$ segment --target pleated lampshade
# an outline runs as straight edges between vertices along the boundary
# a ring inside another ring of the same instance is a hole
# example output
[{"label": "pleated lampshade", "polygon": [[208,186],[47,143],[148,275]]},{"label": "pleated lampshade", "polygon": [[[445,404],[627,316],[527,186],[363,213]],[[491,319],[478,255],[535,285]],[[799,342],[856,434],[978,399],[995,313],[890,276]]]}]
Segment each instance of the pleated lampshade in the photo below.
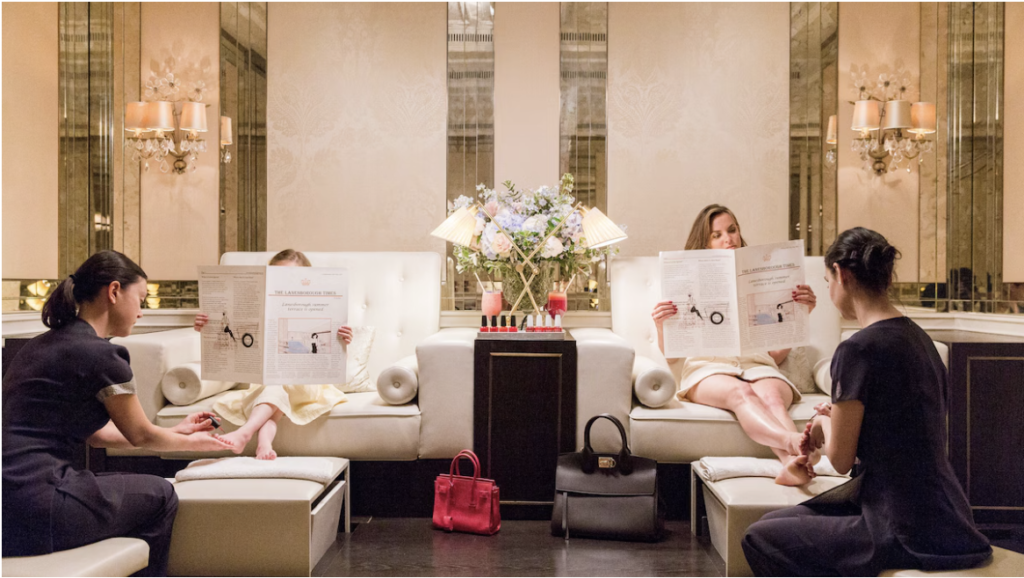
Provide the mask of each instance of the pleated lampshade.
[{"label": "pleated lampshade", "polygon": [[476,223],[476,211],[466,207],[462,207],[450,215],[441,225],[431,232],[431,236],[441,238],[454,244],[469,247],[475,235]]},{"label": "pleated lampshade", "polygon": [[587,247],[592,249],[607,246],[626,239],[627,235],[623,230],[597,208],[593,208],[586,211],[582,221],[583,236]]}]

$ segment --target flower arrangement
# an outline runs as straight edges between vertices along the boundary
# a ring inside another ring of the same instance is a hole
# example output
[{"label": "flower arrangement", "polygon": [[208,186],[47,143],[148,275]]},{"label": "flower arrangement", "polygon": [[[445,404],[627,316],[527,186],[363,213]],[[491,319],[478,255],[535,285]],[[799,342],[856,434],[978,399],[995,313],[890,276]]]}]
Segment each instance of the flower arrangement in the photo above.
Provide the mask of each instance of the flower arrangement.
[{"label": "flower arrangement", "polygon": [[611,247],[592,249],[587,247],[582,225],[583,215],[576,207],[573,195],[574,177],[567,173],[562,177],[559,189],[543,186],[535,190],[518,190],[510,180],[504,183],[505,190],[488,189],[482,184],[477,186],[477,199],[462,195],[449,205],[449,214],[478,202],[483,207],[476,213],[476,230],[469,246],[455,244],[453,252],[458,271],[486,275],[493,284],[496,277],[502,280],[506,298],[512,300],[523,289],[523,279],[518,272],[524,269],[528,281],[532,272],[530,266],[516,268],[525,264],[524,253],[539,270],[531,285],[535,293],[544,294],[552,287],[553,276],[570,281],[576,274],[587,271],[605,255],[617,253],[618,249]]}]

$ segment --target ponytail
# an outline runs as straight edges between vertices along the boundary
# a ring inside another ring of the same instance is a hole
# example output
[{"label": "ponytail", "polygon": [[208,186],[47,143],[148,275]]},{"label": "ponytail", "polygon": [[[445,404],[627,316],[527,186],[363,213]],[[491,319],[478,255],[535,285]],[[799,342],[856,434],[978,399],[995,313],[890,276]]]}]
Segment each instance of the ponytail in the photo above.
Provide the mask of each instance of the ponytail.
[{"label": "ponytail", "polygon": [[117,281],[124,287],[147,277],[144,271],[128,257],[116,251],[101,251],[91,256],[71,275],[57,286],[44,305],[42,312],[42,322],[47,328],[56,329],[72,323],[78,314],[78,306],[93,299],[112,282]]}]

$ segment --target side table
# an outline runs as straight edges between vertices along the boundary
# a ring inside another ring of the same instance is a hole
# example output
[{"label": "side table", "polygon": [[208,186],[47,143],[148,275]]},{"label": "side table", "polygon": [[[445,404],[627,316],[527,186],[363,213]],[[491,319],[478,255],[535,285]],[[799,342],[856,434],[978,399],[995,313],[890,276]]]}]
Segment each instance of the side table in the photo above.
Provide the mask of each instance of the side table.
[{"label": "side table", "polygon": [[567,332],[565,341],[542,340],[476,340],[475,345],[474,370],[474,450],[481,462],[482,475],[495,480],[500,490],[503,519],[550,519],[554,494],[556,465],[559,453],[576,451],[576,424],[577,354],[575,341]]}]

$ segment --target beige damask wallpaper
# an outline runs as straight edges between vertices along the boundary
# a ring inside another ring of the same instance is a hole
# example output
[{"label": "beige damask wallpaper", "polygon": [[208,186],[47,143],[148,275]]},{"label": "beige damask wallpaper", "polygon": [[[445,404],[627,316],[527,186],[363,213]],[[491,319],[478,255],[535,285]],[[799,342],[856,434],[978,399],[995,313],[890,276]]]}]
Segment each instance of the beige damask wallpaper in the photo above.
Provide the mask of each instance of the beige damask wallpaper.
[{"label": "beige damask wallpaper", "polygon": [[850,67],[867,68],[869,78],[877,80],[879,74],[889,74],[901,69],[909,73],[911,86],[906,98],[914,102],[919,99],[920,77],[920,6],[914,3],[844,3],[840,5],[839,38],[838,192],[838,227],[840,231],[857,225],[877,230],[902,252],[902,258],[897,262],[896,271],[899,282],[916,282],[919,278],[919,219],[919,168],[914,162],[909,173],[903,169],[878,177],[862,169],[860,157],[849,148],[854,134],[851,127],[853,106],[846,101],[856,99]]},{"label": "beige damask wallpaper", "polygon": [[219,258],[219,159],[218,155],[219,127],[219,5],[215,3],[182,3],[157,2],[141,4],[141,81],[144,100],[150,100],[145,96],[146,85],[152,77],[163,78],[170,71],[180,84],[181,95],[192,89],[198,81],[206,85],[202,102],[206,103],[208,131],[205,135],[209,152],[200,155],[194,172],[189,168],[185,174],[161,173],[157,163],[150,162],[150,170],[142,172],[140,188],[141,265],[152,279],[169,280],[197,279],[197,266],[218,264]]},{"label": "beige damask wallpaper", "polygon": [[446,141],[446,6],[442,3],[418,4],[404,3],[271,3],[269,7],[268,53],[268,249],[292,248],[314,251],[444,251],[444,244],[427,236],[445,217]]},{"label": "beige damask wallpaper", "polygon": [[3,200],[3,278],[43,279],[56,277],[58,245],[58,106],[58,9],[56,3],[4,3],[3,8],[3,171],[2,178]]},{"label": "beige damask wallpaper", "polygon": [[713,202],[727,205],[737,214],[745,238],[753,244],[786,240],[788,220],[788,125],[789,9],[786,3],[752,4],[612,4],[609,11],[608,145],[609,214],[615,221],[627,224],[630,238],[621,245],[622,255],[653,255],[662,250],[682,250],[692,222],[701,208]]}]

